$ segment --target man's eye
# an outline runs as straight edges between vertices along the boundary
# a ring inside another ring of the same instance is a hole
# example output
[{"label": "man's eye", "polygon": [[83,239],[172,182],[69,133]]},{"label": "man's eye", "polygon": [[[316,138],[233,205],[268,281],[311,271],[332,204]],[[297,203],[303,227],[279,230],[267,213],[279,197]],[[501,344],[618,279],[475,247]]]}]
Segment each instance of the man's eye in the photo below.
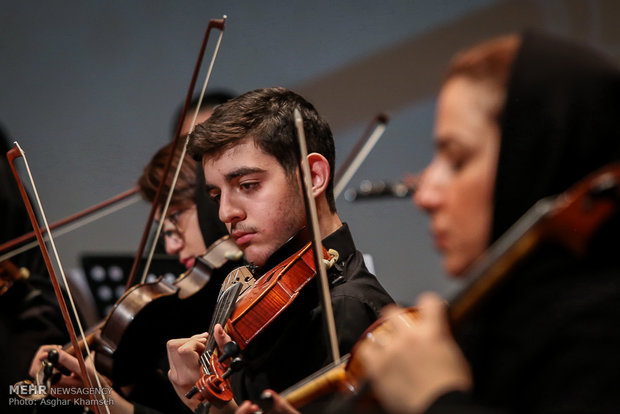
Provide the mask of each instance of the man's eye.
[{"label": "man's eye", "polygon": [[240,186],[244,191],[253,190],[257,188],[259,183],[255,182],[248,182],[240,184]]}]

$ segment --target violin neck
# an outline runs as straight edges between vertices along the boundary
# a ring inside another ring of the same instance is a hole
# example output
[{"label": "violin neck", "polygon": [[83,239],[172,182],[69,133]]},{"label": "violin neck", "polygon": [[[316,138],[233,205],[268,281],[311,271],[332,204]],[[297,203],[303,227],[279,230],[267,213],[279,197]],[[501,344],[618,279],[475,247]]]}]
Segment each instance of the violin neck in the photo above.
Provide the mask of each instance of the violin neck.
[{"label": "violin neck", "polygon": [[344,383],[348,381],[347,366],[351,354],[347,354],[338,361],[327,366],[296,384],[281,392],[281,396],[292,405],[297,408],[302,407],[310,402],[315,400],[320,397],[341,388]]},{"label": "violin neck", "polygon": [[201,364],[205,372],[210,372],[209,366],[210,362],[210,358],[216,345],[213,333],[215,325],[218,324],[224,326],[225,322],[229,319],[235,307],[236,301],[243,285],[240,283],[235,283],[223,291],[220,296],[215,309],[209,330],[209,338],[208,338],[205,350],[200,357]]}]

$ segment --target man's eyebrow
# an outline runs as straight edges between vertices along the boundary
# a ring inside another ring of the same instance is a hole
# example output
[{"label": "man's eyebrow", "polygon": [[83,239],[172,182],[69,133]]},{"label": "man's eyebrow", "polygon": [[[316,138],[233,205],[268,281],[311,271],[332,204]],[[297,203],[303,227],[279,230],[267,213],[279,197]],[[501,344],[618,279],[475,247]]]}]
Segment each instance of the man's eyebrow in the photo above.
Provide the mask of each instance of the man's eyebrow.
[{"label": "man's eyebrow", "polygon": [[[264,169],[256,167],[240,167],[230,172],[225,175],[225,181],[230,182],[236,178],[251,174],[258,173],[262,173],[266,171]],[[205,189],[208,194],[213,190],[217,190],[219,188],[216,186],[205,182]]]},{"label": "man's eyebrow", "polygon": [[262,173],[266,171],[264,169],[256,167],[241,167],[239,168],[234,170],[226,174],[225,177],[226,181],[229,182],[236,178],[251,174],[258,173]]}]

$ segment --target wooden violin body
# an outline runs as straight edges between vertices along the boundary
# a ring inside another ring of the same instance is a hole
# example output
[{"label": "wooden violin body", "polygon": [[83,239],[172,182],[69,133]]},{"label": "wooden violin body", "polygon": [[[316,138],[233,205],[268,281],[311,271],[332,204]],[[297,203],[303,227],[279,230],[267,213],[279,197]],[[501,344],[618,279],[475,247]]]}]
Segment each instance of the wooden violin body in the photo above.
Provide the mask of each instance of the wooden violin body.
[{"label": "wooden violin body", "polygon": [[[317,274],[314,262],[314,252],[307,240],[308,232],[302,231],[292,238],[271,257],[265,267],[271,266],[274,261],[280,259],[301,244],[303,247],[260,276],[251,288],[239,296],[230,317],[226,318],[225,329],[238,346],[241,351],[254,342],[256,338],[285,312],[301,294],[303,290]],[[206,401],[219,407],[232,399],[232,393],[228,377],[232,371],[230,358],[218,359],[218,352],[214,352],[209,355],[204,354],[202,358],[204,374],[189,394],[188,398],[196,394],[201,401]],[[326,260],[332,259],[332,255],[324,247],[322,257]]]},{"label": "wooden violin body", "polygon": [[206,254],[197,258],[195,266],[171,284],[161,278],[154,282],[136,285],[126,292],[117,302],[102,324],[100,333],[93,347],[97,350],[95,364],[98,370],[111,379],[117,385],[132,384],[140,374],[157,365],[155,361],[165,356],[165,343],[170,339],[190,336],[199,331],[205,330],[213,312],[222,283],[227,274],[239,263],[227,257],[235,257],[238,261],[242,256],[237,246],[226,236],[212,244]]},{"label": "wooden violin body", "polygon": [[[316,274],[314,263],[314,254],[309,243],[298,252],[259,278],[253,287],[240,297],[236,305],[236,309],[226,325],[226,330],[233,340],[243,349],[273,321],[284,312]],[[323,259],[329,259],[329,253],[323,247]]]}]

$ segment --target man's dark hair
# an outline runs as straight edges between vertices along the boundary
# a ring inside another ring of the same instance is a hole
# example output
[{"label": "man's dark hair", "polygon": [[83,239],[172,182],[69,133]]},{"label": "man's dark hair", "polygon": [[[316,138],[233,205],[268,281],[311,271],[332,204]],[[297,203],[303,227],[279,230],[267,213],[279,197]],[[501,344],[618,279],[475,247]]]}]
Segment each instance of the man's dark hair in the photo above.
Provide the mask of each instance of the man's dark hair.
[{"label": "man's dark hair", "polygon": [[197,125],[191,135],[188,150],[196,160],[201,160],[204,155],[217,157],[227,150],[236,146],[246,137],[251,137],[262,151],[275,157],[289,176],[294,176],[298,168],[300,160],[296,129],[294,124],[293,113],[295,108],[299,109],[304,121],[304,127],[309,153],[315,152],[324,156],[329,163],[330,173],[326,196],[331,212],[336,212],[333,190],[333,174],[335,162],[335,151],[333,137],[328,124],[319,115],[313,105],[296,93],[281,87],[259,89],[249,92],[216,107],[210,118],[202,124]]}]

